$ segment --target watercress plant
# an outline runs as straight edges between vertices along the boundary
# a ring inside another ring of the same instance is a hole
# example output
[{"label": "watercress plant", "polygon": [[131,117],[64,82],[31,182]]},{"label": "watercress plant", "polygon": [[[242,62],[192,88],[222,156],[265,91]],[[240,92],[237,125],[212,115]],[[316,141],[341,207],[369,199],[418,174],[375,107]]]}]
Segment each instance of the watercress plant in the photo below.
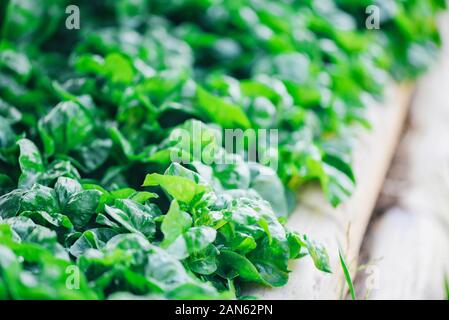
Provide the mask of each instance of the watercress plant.
[{"label": "watercress plant", "polygon": [[[379,99],[390,75],[399,80],[420,74],[435,54],[439,41],[435,20],[436,12],[445,6],[444,0],[396,1],[351,0],[229,0],[135,0],[76,0],[80,10],[80,30],[67,30],[65,9],[70,3],[64,0],[8,0],[0,3],[0,299],[95,299],[135,297],[178,299],[239,298],[243,284],[252,283],[268,286],[281,286],[288,282],[288,261],[309,255],[319,270],[331,272],[324,247],[283,225],[295,204],[294,194],[310,181],[318,181],[331,205],[337,206],[351,195],[356,180],[351,168],[351,145],[354,123],[369,127],[363,111],[371,99]],[[223,134],[228,129],[278,130],[278,144],[268,145],[258,136],[255,143],[259,156],[253,159],[223,145]],[[364,29],[364,8],[372,3],[383,9],[381,30]],[[182,132],[190,133],[190,140],[180,142]],[[269,167],[267,160],[278,164]]]}]

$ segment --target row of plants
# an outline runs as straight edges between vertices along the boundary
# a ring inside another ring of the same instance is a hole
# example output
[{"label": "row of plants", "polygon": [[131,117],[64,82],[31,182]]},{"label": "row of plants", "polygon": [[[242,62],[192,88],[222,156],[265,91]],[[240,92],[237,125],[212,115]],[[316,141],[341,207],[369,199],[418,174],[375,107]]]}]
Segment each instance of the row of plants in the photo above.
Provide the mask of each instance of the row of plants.
[{"label": "row of plants", "polygon": [[[398,81],[414,78],[424,71],[438,51],[437,12],[445,7],[445,0],[334,0],[176,0],[96,0],[71,2],[58,0],[6,0],[0,6],[0,299],[95,299],[136,297],[178,299],[245,298],[242,288],[248,283],[280,287],[288,282],[288,260],[309,256],[319,270],[330,272],[326,250],[298,230],[289,230],[283,225],[296,204],[295,195],[307,183],[318,182],[329,202],[336,207],[352,194],[356,181],[351,166],[351,152],[355,127],[370,127],[365,115],[366,106],[381,98],[383,90],[392,78]],[[225,129],[278,131],[276,144],[267,143],[267,137],[246,136],[244,152],[227,148],[223,142]],[[380,30],[367,30],[365,9],[374,3],[380,10]],[[80,29],[66,28],[67,18],[76,19],[76,10],[66,13],[66,6],[75,4],[79,9]],[[249,157],[248,146],[255,146],[257,157]]]}]

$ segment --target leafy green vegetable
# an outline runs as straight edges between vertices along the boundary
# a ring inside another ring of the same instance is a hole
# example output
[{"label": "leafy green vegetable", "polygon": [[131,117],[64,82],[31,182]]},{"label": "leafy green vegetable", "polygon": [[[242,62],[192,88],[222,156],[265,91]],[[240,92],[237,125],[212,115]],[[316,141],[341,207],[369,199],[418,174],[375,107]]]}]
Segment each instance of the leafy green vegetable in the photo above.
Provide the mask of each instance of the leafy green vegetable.
[{"label": "leafy green vegetable", "polygon": [[[331,272],[325,249],[305,235],[288,230],[282,225],[294,207],[294,195],[306,183],[318,181],[330,203],[336,207],[351,195],[357,182],[351,167],[351,153],[355,124],[370,127],[365,116],[365,104],[380,97],[390,75],[398,80],[418,76],[434,58],[440,41],[436,25],[436,13],[445,6],[444,1],[427,0],[409,1],[339,0],[330,1],[270,0],[209,1],[197,0],[78,1],[83,25],[77,32],[65,29],[65,9],[69,0],[9,0],[0,3],[0,299],[99,299],[129,297],[181,299],[222,299],[242,297],[242,288],[248,281],[268,286],[282,286],[289,280],[288,260],[310,256],[318,270]],[[381,30],[365,30],[365,8],[372,3],[384,8]],[[244,134],[242,149],[226,144],[228,129]],[[275,137],[259,134],[275,131]]]}]

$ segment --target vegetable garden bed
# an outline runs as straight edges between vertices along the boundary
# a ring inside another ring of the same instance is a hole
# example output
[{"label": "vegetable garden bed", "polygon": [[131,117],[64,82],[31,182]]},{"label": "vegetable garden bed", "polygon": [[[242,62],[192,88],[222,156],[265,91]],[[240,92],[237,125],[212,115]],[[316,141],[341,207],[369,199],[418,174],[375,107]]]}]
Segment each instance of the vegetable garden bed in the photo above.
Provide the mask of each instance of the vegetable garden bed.
[{"label": "vegetable garden bed", "polygon": [[[442,0],[394,1],[385,8],[382,1],[316,0],[135,0],[79,0],[79,7],[62,0],[8,0],[0,4],[0,299],[103,299],[126,298],[171,299],[239,299],[248,294],[273,298],[338,298],[346,294],[339,259],[347,261],[352,272],[364,232],[402,124],[411,88],[403,87],[384,88],[395,78],[398,82],[413,79],[425,71],[438,52],[440,41],[435,15],[447,5]],[[366,6],[372,2],[383,9],[382,29],[366,29]],[[271,289],[242,290],[255,284]],[[374,101],[380,101],[386,92],[385,106],[373,105]],[[228,132],[242,134],[236,144]],[[77,273],[76,284],[67,279],[71,272]],[[295,210],[298,191],[300,206]]]}]

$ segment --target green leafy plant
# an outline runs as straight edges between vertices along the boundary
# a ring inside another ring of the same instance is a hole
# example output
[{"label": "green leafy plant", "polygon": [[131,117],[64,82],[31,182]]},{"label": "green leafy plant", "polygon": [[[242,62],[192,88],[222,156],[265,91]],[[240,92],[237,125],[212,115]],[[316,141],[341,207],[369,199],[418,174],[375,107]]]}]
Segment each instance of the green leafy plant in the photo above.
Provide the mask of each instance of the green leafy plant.
[{"label": "green leafy plant", "polygon": [[[356,180],[351,167],[351,146],[354,124],[370,127],[363,113],[368,101],[380,98],[390,75],[399,80],[418,75],[433,58],[439,42],[434,15],[445,4],[442,0],[394,1],[396,9],[383,18],[381,31],[364,30],[363,23],[364,6],[371,4],[383,5],[383,1],[242,0],[236,1],[186,0],[179,1],[141,0],[78,1],[82,21],[80,30],[66,30],[64,22],[66,1],[8,0],[0,5],[0,299],[93,299],[135,297],[182,299],[239,298],[246,283],[280,287],[288,281],[288,261],[309,255],[319,270],[331,272],[324,248],[304,235],[286,229],[283,224],[294,206],[294,194],[307,183],[317,181],[331,204],[337,206],[351,195]],[[222,141],[225,129],[278,129],[279,143],[272,147],[255,138],[258,159],[226,148]],[[78,290],[68,289],[66,270],[79,270]],[[276,169],[266,166],[266,159],[278,163]],[[188,132],[191,139],[183,142],[181,133]],[[200,144],[199,153],[192,150],[192,144]],[[172,161],[175,153],[181,161]]]}]

